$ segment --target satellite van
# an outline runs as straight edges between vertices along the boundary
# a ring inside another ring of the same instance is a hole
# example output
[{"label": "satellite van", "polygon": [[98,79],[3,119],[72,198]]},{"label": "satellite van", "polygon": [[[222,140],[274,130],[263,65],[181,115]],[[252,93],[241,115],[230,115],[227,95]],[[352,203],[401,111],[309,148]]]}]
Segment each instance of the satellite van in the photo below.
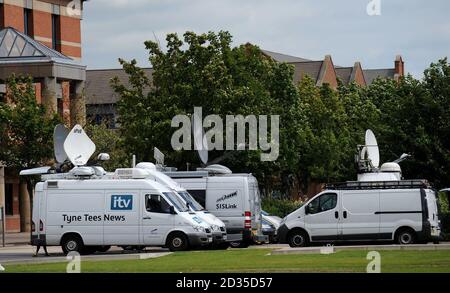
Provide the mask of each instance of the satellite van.
[{"label": "satellite van", "polygon": [[213,241],[212,246],[218,248],[224,248],[224,249],[228,247],[227,238],[226,227],[224,223],[210,212],[204,209],[204,207],[197,202],[189,193],[186,189],[176,182],[171,178],[163,173],[157,170],[157,166],[155,164],[146,162],[141,162],[136,165],[136,169],[137,168],[143,169],[148,171],[149,175],[146,179],[152,179],[170,188],[184,201],[191,211],[196,212],[201,219],[210,224],[213,236]]},{"label": "satellite van", "polygon": [[178,183],[184,188],[207,210],[213,214],[225,223],[227,232],[228,239],[233,247],[246,247],[254,242],[268,242],[268,237],[262,234],[261,207],[261,201],[257,179],[251,174],[234,174],[226,167],[219,165],[211,165],[204,168],[200,168],[195,171],[169,171],[164,173],[170,177]]},{"label": "satellite van", "polygon": [[[61,246],[64,253],[74,251],[82,253],[91,253],[97,251],[107,251],[110,246],[158,246],[167,247],[173,251],[186,250],[192,247],[209,245],[213,241],[210,225],[189,208],[170,188],[148,178],[149,174],[146,170],[134,168],[126,169],[118,169],[111,175],[98,168],[85,165],[95,151],[95,145],[80,126],[76,125],[65,138],[63,148],[68,159],[75,167],[67,173],[48,173],[50,167],[21,171],[22,176],[40,173],[42,181],[36,184],[32,220],[32,245]],[[66,160],[63,153],[58,161]],[[57,140],[61,144],[62,138]]]},{"label": "satellite van", "polygon": [[301,207],[283,219],[278,230],[278,236],[280,243],[287,243],[292,247],[306,246],[313,242],[358,241],[389,240],[402,245],[432,241],[436,243],[441,239],[441,230],[439,218],[436,192],[426,180],[401,180],[401,169],[397,163],[409,156],[405,155],[395,162],[384,164],[379,168],[380,157],[375,136],[369,129],[366,133],[366,145],[360,147],[360,151],[358,155],[358,165],[361,171],[358,175],[358,180],[328,185],[326,189],[312,198]]}]

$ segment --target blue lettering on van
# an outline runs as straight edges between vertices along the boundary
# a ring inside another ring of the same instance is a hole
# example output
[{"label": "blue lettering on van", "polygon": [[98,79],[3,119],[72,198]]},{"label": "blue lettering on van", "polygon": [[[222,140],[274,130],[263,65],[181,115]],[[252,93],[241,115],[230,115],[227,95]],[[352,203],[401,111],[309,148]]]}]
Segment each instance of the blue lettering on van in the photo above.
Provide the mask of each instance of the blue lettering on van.
[{"label": "blue lettering on van", "polygon": [[111,210],[132,210],[133,198],[133,196],[131,195],[112,195],[111,198]]},{"label": "blue lettering on van", "polygon": [[193,217],[193,220],[199,224],[203,222],[200,218],[196,217]]}]

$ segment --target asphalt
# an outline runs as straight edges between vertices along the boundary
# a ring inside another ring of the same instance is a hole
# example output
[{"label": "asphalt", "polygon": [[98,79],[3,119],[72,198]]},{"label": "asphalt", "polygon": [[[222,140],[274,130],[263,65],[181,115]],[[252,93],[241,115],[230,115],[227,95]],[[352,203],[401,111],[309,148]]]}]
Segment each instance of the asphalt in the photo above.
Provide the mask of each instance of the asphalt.
[{"label": "asphalt", "polygon": [[[267,244],[250,246],[250,249],[272,249],[271,255],[296,254],[327,254],[347,250],[364,250],[369,251],[373,250],[377,251],[388,250],[450,250],[450,242],[443,242],[440,244],[397,245],[389,243],[372,243],[368,244],[354,243],[354,245],[346,245],[340,244],[331,246],[315,245],[317,246],[298,248],[292,248],[285,244]],[[6,235],[6,244],[3,248],[0,238],[0,264],[24,264],[41,263],[64,262],[70,260],[63,253],[60,247],[48,247],[49,257],[45,256],[42,247],[38,257],[33,257],[36,248],[29,245],[30,233],[13,233]],[[81,260],[98,260],[96,261],[109,260],[144,259],[155,258],[167,255],[171,253],[166,248],[148,248],[143,251],[125,251],[121,248],[117,247],[112,247],[107,253],[98,253],[91,255],[81,256]]]}]

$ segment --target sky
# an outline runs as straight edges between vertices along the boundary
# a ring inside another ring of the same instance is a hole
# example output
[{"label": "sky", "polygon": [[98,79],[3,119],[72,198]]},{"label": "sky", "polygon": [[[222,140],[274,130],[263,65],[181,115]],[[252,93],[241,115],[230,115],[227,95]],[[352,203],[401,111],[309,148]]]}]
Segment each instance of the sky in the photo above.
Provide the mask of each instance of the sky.
[{"label": "sky", "polygon": [[419,78],[423,75],[423,70],[433,62],[450,55],[450,1],[446,0],[265,0],[90,0],[84,4],[82,27],[83,49],[83,62],[89,69],[112,68],[120,68],[117,58],[123,58],[127,60],[136,59],[139,66],[149,67],[148,54],[143,44],[144,40],[158,40],[164,47],[166,34],[176,32],[181,36],[185,31],[193,31],[197,33],[225,30],[232,34],[234,45],[250,42],[264,49],[314,60],[322,60],[327,53],[332,56],[334,64],[342,66],[353,66],[355,61],[360,61],[364,69],[375,68],[393,68],[395,56],[399,54],[404,58],[406,71]]}]

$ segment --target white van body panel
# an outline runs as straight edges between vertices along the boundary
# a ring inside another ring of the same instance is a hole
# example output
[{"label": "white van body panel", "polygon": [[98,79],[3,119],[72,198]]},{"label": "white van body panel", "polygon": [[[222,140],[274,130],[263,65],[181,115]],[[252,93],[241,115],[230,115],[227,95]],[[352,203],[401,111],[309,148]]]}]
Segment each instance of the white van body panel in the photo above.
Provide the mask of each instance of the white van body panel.
[{"label": "white van body panel", "polygon": [[[45,235],[45,244],[50,245],[60,245],[62,237],[68,233],[75,233],[81,236],[85,246],[121,245],[164,246],[169,232],[176,231],[185,233],[192,240],[208,242],[212,242],[212,236],[209,224],[201,219],[196,213],[180,210],[174,205],[176,214],[149,212],[146,208],[146,200],[149,195],[158,195],[171,206],[171,200],[166,193],[176,197],[172,190],[154,181],[141,179],[135,180],[112,180],[65,180],[49,181],[37,184],[35,198],[36,203],[33,214],[33,221],[38,232],[33,233],[33,244],[37,245],[41,235]],[[38,231],[40,220],[43,224],[43,231]],[[197,227],[202,227],[203,231],[199,232]]]},{"label": "white van body panel", "polygon": [[[183,178],[172,178],[197,199],[201,192],[205,208],[221,220],[226,226],[229,238],[238,241],[245,229],[244,225],[245,219],[245,212],[251,212],[251,235],[262,235],[261,228],[261,201],[256,178],[249,174],[229,174],[229,175]],[[201,200],[198,201],[202,204]]]},{"label": "white van body panel", "polygon": [[[440,237],[440,224],[435,190],[423,188],[400,189],[378,189],[326,190],[318,194],[298,209],[284,218],[278,232],[281,241],[286,243],[289,232],[295,229],[303,229],[308,235],[310,241],[338,241],[347,240],[351,241],[360,240],[394,240],[397,231],[401,228],[409,228],[415,231],[420,241]],[[306,213],[306,209],[314,203],[320,202],[321,198],[331,194],[337,194],[337,199],[335,205],[317,213]]]}]

